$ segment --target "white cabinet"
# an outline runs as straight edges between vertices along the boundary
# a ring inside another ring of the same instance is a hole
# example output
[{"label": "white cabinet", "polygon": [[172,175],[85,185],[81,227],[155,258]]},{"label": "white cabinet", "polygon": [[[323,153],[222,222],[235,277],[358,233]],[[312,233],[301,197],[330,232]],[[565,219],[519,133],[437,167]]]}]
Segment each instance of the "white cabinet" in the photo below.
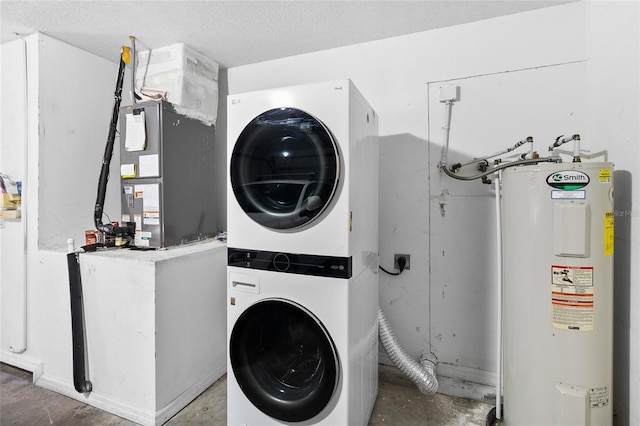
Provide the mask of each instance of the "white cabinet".
[{"label": "white cabinet", "polygon": [[75,392],[72,376],[66,383],[48,380],[46,361],[43,375],[36,383],[141,424],[162,424],[194,399],[226,372],[226,244],[214,241],[176,247],[161,251],[112,250],[80,254],[85,317],[88,378],[92,383],[92,392],[86,395]]}]

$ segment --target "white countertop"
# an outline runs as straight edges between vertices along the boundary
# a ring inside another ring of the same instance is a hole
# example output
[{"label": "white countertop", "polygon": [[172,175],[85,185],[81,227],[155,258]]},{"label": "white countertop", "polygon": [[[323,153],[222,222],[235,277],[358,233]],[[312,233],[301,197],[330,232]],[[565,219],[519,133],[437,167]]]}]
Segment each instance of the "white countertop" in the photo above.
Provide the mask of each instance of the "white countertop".
[{"label": "white countertop", "polygon": [[226,249],[227,246],[226,241],[220,241],[216,239],[211,239],[158,250],[137,250],[114,248],[100,250],[93,252],[89,252],[83,253],[83,256],[100,256],[118,258],[130,258],[139,261],[144,261],[155,262],[198,253],[209,250],[218,249]]}]

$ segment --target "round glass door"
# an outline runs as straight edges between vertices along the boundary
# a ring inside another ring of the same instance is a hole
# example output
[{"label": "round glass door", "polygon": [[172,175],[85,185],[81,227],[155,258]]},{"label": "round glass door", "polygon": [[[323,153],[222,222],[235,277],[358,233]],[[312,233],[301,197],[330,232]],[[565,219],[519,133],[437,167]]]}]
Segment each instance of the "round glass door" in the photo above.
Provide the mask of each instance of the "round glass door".
[{"label": "round glass door", "polygon": [[336,349],[327,331],[315,316],[300,306],[286,300],[274,299],[260,302],[247,309],[236,321],[230,339],[229,354],[234,375],[242,391],[255,407],[271,417],[288,422],[301,422],[315,417],[328,405],[337,388],[339,376],[339,362]]},{"label": "round glass door", "polygon": [[340,159],[337,145],[329,130],[316,118],[301,110],[292,108],[278,108],[264,112],[254,119],[244,128],[235,144],[230,163],[230,175],[232,188],[239,205],[257,223],[272,229],[284,230],[298,228],[316,219],[328,206],[336,191],[340,175]]}]

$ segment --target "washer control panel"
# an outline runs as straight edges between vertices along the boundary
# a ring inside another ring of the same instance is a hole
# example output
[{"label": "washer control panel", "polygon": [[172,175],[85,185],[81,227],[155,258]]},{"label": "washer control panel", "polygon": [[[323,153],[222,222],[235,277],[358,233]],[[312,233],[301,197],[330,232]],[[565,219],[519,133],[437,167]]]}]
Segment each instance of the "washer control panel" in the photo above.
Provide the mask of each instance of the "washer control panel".
[{"label": "washer control panel", "polygon": [[352,275],[352,257],[346,257],[322,256],[317,255],[286,253],[244,249],[228,248],[228,266],[241,267],[251,269],[266,270],[287,273],[349,279]]}]

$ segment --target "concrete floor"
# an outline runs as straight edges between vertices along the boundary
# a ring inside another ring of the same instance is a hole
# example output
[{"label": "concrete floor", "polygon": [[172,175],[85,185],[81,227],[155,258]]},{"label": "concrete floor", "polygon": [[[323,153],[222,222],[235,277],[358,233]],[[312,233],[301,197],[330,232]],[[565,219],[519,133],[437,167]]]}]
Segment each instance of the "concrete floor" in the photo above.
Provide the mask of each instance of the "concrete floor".
[{"label": "concrete floor", "polygon": [[[32,377],[31,373],[1,363],[0,372],[0,425],[62,425],[69,426],[82,425],[127,426],[137,424],[83,403],[32,384]],[[427,425],[450,426],[485,425],[485,418],[492,406],[487,403],[438,394],[428,396],[423,394],[414,386],[402,380],[394,379],[393,367],[381,366],[378,397],[370,420],[369,425]],[[185,425],[226,425],[226,376],[224,376],[165,424],[170,426]]]}]

